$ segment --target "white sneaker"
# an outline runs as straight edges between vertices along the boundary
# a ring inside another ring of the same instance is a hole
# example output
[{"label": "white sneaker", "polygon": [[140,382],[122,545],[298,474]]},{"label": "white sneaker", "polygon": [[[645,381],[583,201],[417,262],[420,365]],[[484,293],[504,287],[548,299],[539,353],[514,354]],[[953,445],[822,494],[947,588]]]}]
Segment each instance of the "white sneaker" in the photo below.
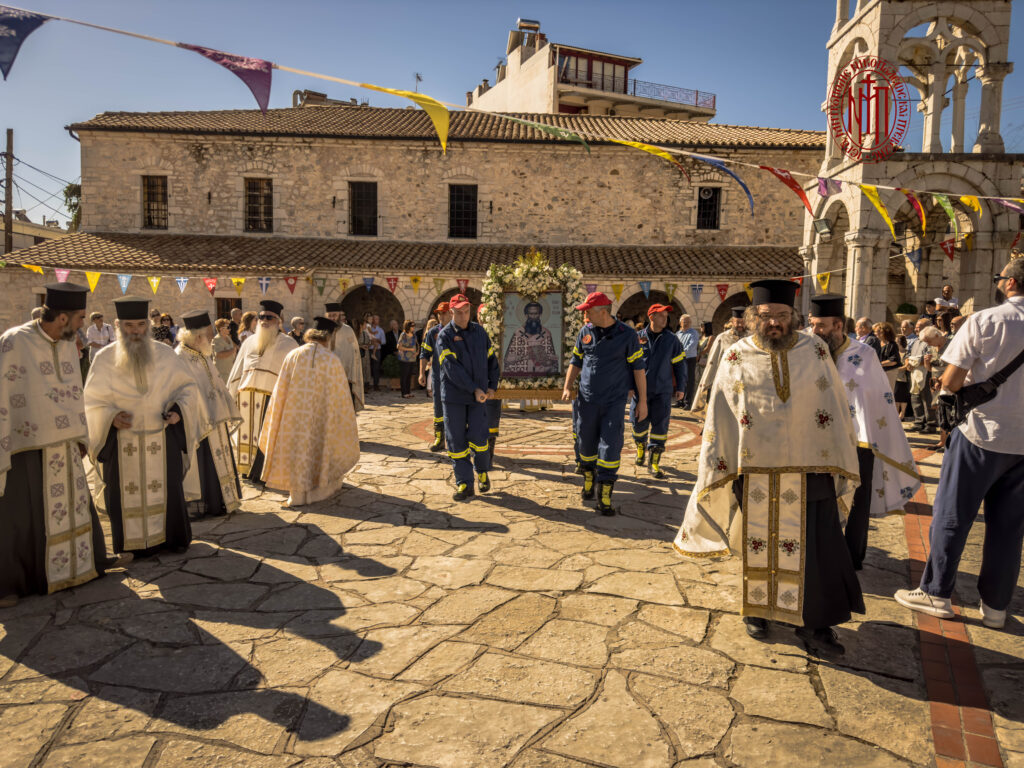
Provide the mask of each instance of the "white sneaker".
[{"label": "white sneaker", "polygon": [[941,598],[930,595],[918,588],[914,590],[900,589],[895,593],[894,598],[899,604],[910,609],[944,619],[953,618],[955,615],[951,607],[951,600],[947,598]]},{"label": "white sneaker", "polygon": [[980,615],[983,625],[987,627],[1000,629],[1004,627],[1006,618],[1006,610],[996,610],[988,606],[981,600],[980,607]]}]

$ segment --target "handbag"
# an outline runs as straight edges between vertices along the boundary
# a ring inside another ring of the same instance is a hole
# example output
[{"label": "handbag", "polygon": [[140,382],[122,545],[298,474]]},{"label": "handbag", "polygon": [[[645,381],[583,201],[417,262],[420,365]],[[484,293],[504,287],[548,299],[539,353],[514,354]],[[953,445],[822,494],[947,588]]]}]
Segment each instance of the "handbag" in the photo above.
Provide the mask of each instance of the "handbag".
[{"label": "handbag", "polygon": [[1024,350],[1013,359],[1013,360],[987,380],[962,387],[956,393],[946,393],[938,395],[939,421],[948,424],[949,430],[965,422],[971,410],[994,399],[1000,385],[1024,363]]}]

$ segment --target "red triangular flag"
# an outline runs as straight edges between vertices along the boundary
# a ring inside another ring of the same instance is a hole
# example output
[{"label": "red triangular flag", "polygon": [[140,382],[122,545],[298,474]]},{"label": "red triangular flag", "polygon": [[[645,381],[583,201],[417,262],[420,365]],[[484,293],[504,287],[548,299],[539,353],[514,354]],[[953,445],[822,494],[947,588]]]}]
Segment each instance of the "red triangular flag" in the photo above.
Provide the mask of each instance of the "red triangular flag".
[{"label": "red triangular flag", "polygon": [[294,276],[289,276],[284,278],[284,280],[291,293],[294,293],[298,278]]},{"label": "red triangular flag", "polygon": [[399,277],[387,277],[386,280],[389,288],[392,293],[394,293],[397,287],[399,281]]},{"label": "red triangular flag", "polygon": [[271,62],[260,59],[241,56],[212,49],[178,42],[179,47],[193,51],[233,72],[247,85],[255,98],[261,111],[265,114],[267,110],[270,96],[273,66]]},{"label": "red triangular flag", "polygon": [[949,258],[950,260],[954,260],[955,243],[955,239],[951,238],[941,242],[940,245],[943,250]]},{"label": "red triangular flag", "polygon": [[813,218],[814,213],[805,192],[788,171],[784,169],[779,169],[768,166],[761,165],[760,168],[771,173],[794,192],[801,200]]},{"label": "red triangular flag", "polygon": [[469,279],[457,279],[457,283],[460,293],[466,294],[465,293],[468,287]]},{"label": "red triangular flag", "polygon": [[218,278],[214,277],[203,278],[204,284],[210,293],[212,296],[217,286]]},{"label": "red triangular flag", "polygon": [[724,301],[728,293],[729,285],[727,284],[717,284],[716,288],[721,301]]}]

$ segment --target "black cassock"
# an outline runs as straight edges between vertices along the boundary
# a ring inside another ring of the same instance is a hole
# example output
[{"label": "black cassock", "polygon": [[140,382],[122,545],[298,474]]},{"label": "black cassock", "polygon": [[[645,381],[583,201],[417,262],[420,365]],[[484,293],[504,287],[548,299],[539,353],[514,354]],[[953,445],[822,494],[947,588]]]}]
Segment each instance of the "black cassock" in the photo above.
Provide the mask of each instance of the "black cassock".
[{"label": "black cassock", "polygon": [[[12,594],[23,596],[48,593],[48,583],[46,575],[46,548],[45,503],[43,495],[43,450],[31,450],[12,454],[4,493],[0,498],[0,597]],[[105,567],[109,567],[102,530],[97,513],[90,498],[89,510],[92,527],[92,539],[94,562],[98,575],[103,575]]]},{"label": "black cassock", "polygon": [[[187,450],[184,423],[180,423],[165,428],[166,448],[166,481],[167,485],[165,523],[166,538],[164,543],[144,550],[135,551],[136,557],[144,557],[154,554],[161,549],[183,549],[188,547],[192,540],[192,534],[183,487],[183,457]],[[124,534],[120,490],[117,430],[112,424],[108,432],[106,442],[97,457],[102,466],[102,474],[105,485],[104,495],[107,513],[111,523],[114,552],[124,552]],[[169,410],[182,416],[176,404]]]},{"label": "black cassock", "polygon": [[[228,513],[224,503],[220,480],[210,447],[209,438],[204,438],[199,445],[196,453],[197,469],[200,481],[201,501],[189,503],[197,516],[221,516]],[[237,495],[240,499],[242,495],[233,450],[229,452]],[[263,456],[261,451],[257,456],[262,472]]]}]

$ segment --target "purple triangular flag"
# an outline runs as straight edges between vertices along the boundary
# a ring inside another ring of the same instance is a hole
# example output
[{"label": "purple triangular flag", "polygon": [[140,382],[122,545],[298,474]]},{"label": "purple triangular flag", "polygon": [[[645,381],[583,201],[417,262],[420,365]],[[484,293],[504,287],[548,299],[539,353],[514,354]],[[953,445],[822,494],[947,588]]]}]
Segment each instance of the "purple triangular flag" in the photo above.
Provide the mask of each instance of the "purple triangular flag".
[{"label": "purple triangular flag", "polygon": [[255,98],[261,111],[265,114],[267,110],[270,96],[273,66],[271,62],[255,58],[241,56],[199,46],[182,43],[178,43],[179,47],[193,51],[233,72],[247,85]]},{"label": "purple triangular flag", "polygon": [[825,198],[829,197],[831,194],[840,192],[842,187],[840,181],[828,178],[818,177],[818,193],[820,197]]},{"label": "purple triangular flag", "polygon": [[597,283],[587,283],[585,286],[586,291],[588,294],[593,293],[597,291]]},{"label": "purple triangular flag", "polygon": [[0,5],[0,71],[5,81],[22,44],[28,36],[50,18],[36,13],[31,12]]},{"label": "purple triangular flag", "polygon": [[1018,213],[1024,214],[1024,200],[1003,198],[996,198],[997,202],[1006,207]]}]

